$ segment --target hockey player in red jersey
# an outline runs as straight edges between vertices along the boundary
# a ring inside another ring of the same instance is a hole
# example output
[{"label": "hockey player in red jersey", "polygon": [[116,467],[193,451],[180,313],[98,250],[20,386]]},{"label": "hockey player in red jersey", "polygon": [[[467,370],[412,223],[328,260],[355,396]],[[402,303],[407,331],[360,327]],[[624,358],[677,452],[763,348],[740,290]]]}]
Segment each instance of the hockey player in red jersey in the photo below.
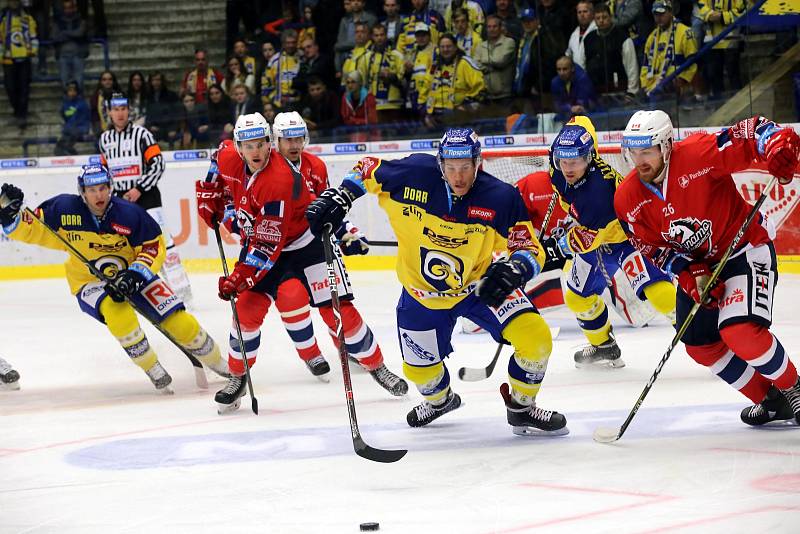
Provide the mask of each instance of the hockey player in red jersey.
[{"label": "hockey player in red jersey", "polygon": [[[237,408],[245,390],[243,358],[245,354],[249,365],[253,366],[260,343],[260,327],[271,302],[275,300],[280,283],[289,278],[299,279],[328,326],[333,329],[335,324],[330,300],[322,242],[310,232],[303,213],[313,197],[296,166],[271,148],[270,128],[263,116],[256,113],[240,116],[234,130],[234,143],[221,148],[209,172],[222,178],[221,182],[197,182],[198,209],[212,224],[223,219],[225,193],[232,200],[236,227],[243,240],[239,261],[228,277],[221,277],[219,283],[219,298],[228,299],[237,297],[237,310],[241,323],[244,347],[240,347],[233,331],[230,340],[229,363],[233,376],[230,382],[214,397],[222,412]],[[407,383],[387,369],[373,335],[353,307],[349,280],[341,260],[337,258],[338,285],[342,301],[342,315],[349,352],[364,356],[359,361],[380,385],[395,396],[407,393]]]},{"label": "hockey player in red jersey", "polygon": [[[756,161],[765,161],[770,173],[786,184],[792,179],[800,158],[800,137],[790,128],[783,128],[760,116],[744,120],[715,134],[696,134],[680,142],[674,142],[671,120],[663,111],[638,111],[630,120],[623,134],[623,152],[634,168],[619,187],[615,197],[615,210],[633,243],[659,267],[676,275],[679,283],[676,326],[682,325],[694,303],[698,301],[712,272],[740,229],[751,208],[738,192],[731,174],[748,168]],[[796,369],[779,340],[770,332],[773,297],[778,276],[772,229],[762,214],[749,227],[682,339],[688,354],[755,403],[741,412],[742,421],[750,425],[794,419],[800,422],[800,383]]]}]

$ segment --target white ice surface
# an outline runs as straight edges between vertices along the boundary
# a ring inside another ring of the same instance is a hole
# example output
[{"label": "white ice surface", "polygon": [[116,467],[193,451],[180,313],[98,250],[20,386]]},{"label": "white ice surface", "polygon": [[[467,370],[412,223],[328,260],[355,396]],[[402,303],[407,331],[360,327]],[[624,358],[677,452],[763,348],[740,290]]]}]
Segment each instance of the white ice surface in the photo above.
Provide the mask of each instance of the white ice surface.
[{"label": "white ice surface", "polygon": [[[295,353],[276,316],[270,313],[263,332],[261,353],[253,377],[261,414],[253,416],[247,396],[237,414],[217,417],[212,395],[224,382],[212,378],[209,391],[197,390],[188,360],[148,325],[149,338],[174,378],[174,397],[157,395],[145,375],[129,361],[105,328],[81,313],[63,280],[0,283],[0,351],[22,373],[21,391],[0,391],[0,532],[70,533],[207,532],[359,532],[359,522],[378,521],[382,533],[448,532],[452,533],[569,532],[800,532],[800,430],[795,426],[776,430],[748,429],[738,419],[747,400],[677,349],[624,437],[614,445],[595,444],[590,436],[595,427],[621,424],[666,348],[673,331],[664,323],[640,330],[617,328],[626,368],[606,371],[574,369],[571,353],[584,342],[566,309],[544,315],[560,329],[538,405],[565,413],[571,434],[560,438],[523,438],[512,435],[498,391],[510,348],[488,381],[464,384],[455,377],[459,366],[485,366],[496,347],[486,336],[454,335],[455,356],[448,360],[454,387],[466,405],[426,428],[410,429],[404,416],[420,399],[415,389],[404,399],[391,398],[360,370],[352,372],[361,433],[372,446],[409,449],[408,455],[395,465],[367,462],[352,451],[337,354],[315,312],[315,324],[322,350],[334,369],[331,383],[324,384],[311,377]],[[401,372],[393,309],[400,289],[392,272],[352,273],[359,308],[379,339],[389,367]],[[800,276],[784,275],[778,287],[774,330],[797,363],[800,332],[796,299],[800,298]],[[216,299],[214,275],[192,276],[200,322],[226,347],[230,306]]]}]

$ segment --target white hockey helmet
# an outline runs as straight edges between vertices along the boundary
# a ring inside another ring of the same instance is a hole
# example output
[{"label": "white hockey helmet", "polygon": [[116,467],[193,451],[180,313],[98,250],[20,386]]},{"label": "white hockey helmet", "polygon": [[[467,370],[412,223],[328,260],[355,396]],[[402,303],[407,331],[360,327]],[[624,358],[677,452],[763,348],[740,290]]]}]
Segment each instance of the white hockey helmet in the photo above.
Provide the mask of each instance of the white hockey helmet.
[{"label": "white hockey helmet", "polygon": [[623,133],[622,146],[623,155],[628,164],[634,166],[630,154],[630,149],[637,148],[646,148],[656,146],[660,147],[663,160],[666,165],[673,145],[673,126],[669,115],[663,111],[659,110],[646,111],[642,110],[635,113],[629,121]]},{"label": "white hockey helmet", "polygon": [[271,144],[271,136],[270,127],[267,121],[259,112],[249,114],[245,114],[238,117],[234,128],[233,135],[235,143],[235,147],[240,156],[244,159],[240,147],[240,143],[244,141],[264,138],[267,143]]},{"label": "white hockey helmet", "polygon": [[278,113],[275,117],[273,123],[273,132],[277,144],[277,139],[284,138],[291,138],[304,137],[304,146],[309,143],[309,137],[307,125],[301,115],[295,111]]}]

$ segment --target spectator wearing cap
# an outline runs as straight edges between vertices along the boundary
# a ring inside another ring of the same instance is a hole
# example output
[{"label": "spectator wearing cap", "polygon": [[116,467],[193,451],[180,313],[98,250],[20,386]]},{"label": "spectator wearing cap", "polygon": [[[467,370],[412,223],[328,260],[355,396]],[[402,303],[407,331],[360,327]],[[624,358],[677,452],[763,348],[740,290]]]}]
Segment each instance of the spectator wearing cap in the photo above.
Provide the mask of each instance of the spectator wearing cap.
[{"label": "spectator wearing cap", "polygon": [[415,26],[415,43],[411,57],[405,59],[404,68],[405,77],[408,83],[407,100],[407,106],[417,114],[421,114],[425,107],[431,82],[431,70],[435,48],[431,40],[431,33],[427,24],[420,22]]},{"label": "spectator wearing cap", "polygon": [[345,16],[341,18],[338,31],[337,38],[334,48],[335,52],[335,64],[337,72],[341,72],[343,65],[349,54],[356,45],[355,41],[356,25],[357,22],[364,22],[370,28],[377,23],[377,17],[372,13],[364,10],[364,0],[343,0],[345,12]]},{"label": "spectator wearing cap", "polygon": [[358,70],[365,71],[364,61],[365,61],[372,45],[370,38],[370,27],[364,22],[356,22],[355,27],[355,47],[349,52],[341,70],[341,81],[342,87],[344,87],[347,74],[353,71]]},{"label": "spectator wearing cap", "polygon": [[383,10],[385,17],[379,22],[386,28],[387,34],[387,41],[391,47],[396,48],[398,37],[403,32],[404,20],[404,16],[400,14],[400,0],[384,0],[383,5]]},{"label": "spectator wearing cap", "polygon": [[281,51],[271,57],[264,77],[266,84],[262,84],[262,90],[261,97],[262,103],[271,102],[280,110],[290,110],[294,104],[299,101],[299,94],[292,84],[300,69],[300,58],[297,47],[298,32],[292,28],[282,31],[281,38]]},{"label": "spectator wearing cap", "polygon": [[367,90],[375,96],[378,120],[382,123],[393,122],[401,120],[403,115],[402,110],[404,102],[402,93],[404,68],[402,55],[395,49],[389,46],[386,29],[382,24],[378,24],[372,28],[372,45],[360,67]]},{"label": "spectator wearing cap", "polygon": [[527,8],[521,12],[521,19],[524,32],[518,46],[513,90],[516,95],[525,99],[538,96],[550,91],[550,82],[556,75],[556,62],[563,53],[565,46],[564,34],[559,34],[546,27],[541,26],[535,8]]},{"label": "spectator wearing cap", "polygon": [[586,65],[584,42],[587,36],[596,31],[597,27],[594,18],[594,6],[590,0],[582,0],[577,3],[576,10],[578,25],[573,31],[570,36],[565,54],[571,57],[575,64],[585,69]]},{"label": "spectator wearing cap", "polygon": [[[740,60],[740,37],[735,29],[716,44],[708,55],[705,65],[706,69],[705,74],[710,83],[712,97],[721,99],[725,84],[725,78],[729,81],[730,90],[739,90],[742,86],[739,64]],[[712,40],[744,13],[745,9],[745,0],[698,0],[698,14],[705,24],[704,42],[708,42]]]},{"label": "spectator wearing cap", "polygon": [[457,10],[462,9],[467,11],[470,25],[472,30],[479,33],[482,31],[484,22],[484,12],[482,7],[476,2],[472,0],[451,0],[447,6],[444,13],[444,18],[446,31],[453,33],[456,31],[454,17]]},{"label": "spectator wearing cap", "polygon": [[419,23],[424,23],[430,32],[431,38],[431,42],[438,42],[439,34],[445,30],[444,21],[442,15],[438,11],[431,9],[428,4],[428,0],[411,0],[413,10],[405,19],[403,33],[398,37],[397,46],[397,50],[403,54],[405,60],[407,61],[414,55],[414,51],[416,44],[416,34]]},{"label": "spectator wearing cap", "polygon": [[501,20],[505,34],[516,41],[519,41],[523,33],[522,26],[514,6],[512,0],[496,0],[495,10],[493,14]]},{"label": "spectator wearing cap", "polygon": [[495,15],[490,15],[486,20],[486,27],[487,39],[479,44],[476,48],[473,58],[483,73],[487,100],[491,103],[502,104],[512,96],[512,85],[514,77],[516,48],[514,40],[504,35],[502,31],[502,21]]},{"label": "spectator wearing cap", "polygon": [[[425,123],[432,128],[438,127],[440,123],[455,123],[473,116],[472,112],[476,110],[485,97],[485,87],[484,76],[479,66],[459,49],[452,34],[443,34],[439,40],[438,46],[439,54],[431,68],[431,85],[427,97]],[[466,114],[453,112],[468,112]]]},{"label": "spectator wearing cap", "polygon": [[591,80],[583,69],[575,64],[569,56],[562,56],[556,63],[557,76],[551,80],[551,92],[553,96],[553,109],[558,120],[564,121],[575,115],[583,115],[591,111],[596,100],[596,95]]},{"label": "spectator wearing cap", "polygon": [[601,94],[614,93],[625,93],[632,98],[639,92],[639,68],[634,45],[627,31],[614,24],[608,4],[600,4],[595,9],[595,22],[598,30],[586,36],[584,43],[586,55],[586,70],[596,90]]},{"label": "spectator wearing cap", "polygon": [[208,52],[203,48],[196,48],[194,55],[195,68],[185,73],[181,86],[181,96],[187,94],[193,94],[197,103],[205,103],[208,87],[216,83],[222,83],[224,79],[222,72],[209,67],[208,56]]},{"label": "spectator wearing cap", "polygon": [[[651,92],[659,83],[673,72],[691,56],[697,52],[697,46],[689,27],[673,19],[672,4],[669,0],[656,0],[653,4],[652,11],[657,27],[650,33],[645,44],[643,62],[640,71],[640,81],[642,89],[647,93]],[[676,90],[682,95],[691,91],[691,83],[697,72],[697,67],[694,63],[675,78],[673,83]]]}]

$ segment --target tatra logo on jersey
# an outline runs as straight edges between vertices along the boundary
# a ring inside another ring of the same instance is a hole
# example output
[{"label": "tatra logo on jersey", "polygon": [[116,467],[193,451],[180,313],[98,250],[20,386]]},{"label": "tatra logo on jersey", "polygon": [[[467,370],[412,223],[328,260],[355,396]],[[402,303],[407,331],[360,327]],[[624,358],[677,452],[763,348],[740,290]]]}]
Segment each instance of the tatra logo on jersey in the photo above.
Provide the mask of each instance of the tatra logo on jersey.
[{"label": "tatra logo on jersey", "polygon": [[421,260],[422,266],[421,270],[424,278],[433,287],[441,292],[459,289],[463,286],[463,282],[464,264],[460,259],[448,253],[441,251],[427,249],[420,246]]},{"label": "tatra logo on jersey", "polygon": [[710,220],[699,220],[696,218],[690,217],[670,221],[670,225],[667,232],[662,232],[663,238],[680,249],[689,252],[695,251],[705,244],[709,251],[711,247],[712,224]]}]

